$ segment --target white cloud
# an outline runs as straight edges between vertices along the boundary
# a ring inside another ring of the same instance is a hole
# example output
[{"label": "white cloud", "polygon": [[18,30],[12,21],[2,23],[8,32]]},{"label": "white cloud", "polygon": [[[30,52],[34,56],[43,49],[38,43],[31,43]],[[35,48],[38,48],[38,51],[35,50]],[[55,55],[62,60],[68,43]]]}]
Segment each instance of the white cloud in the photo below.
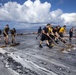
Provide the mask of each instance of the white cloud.
[{"label": "white cloud", "polygon": [[63,23],[63,19],[61,19],[61,16],[63,13],[61,9],[57,9],[57,10],[50,12],[50,14],[51,20],[50,18],[51,22],[58,24],[59,24]]},{"label": "white cloud", "polygon": [[41,3],[40,0],[36,0],[33,2],[32,0],[28,0],[26,1],[22,4],[23,5],[16,3],[18,2],[10,2],[6,3],[3,5],[0,4],[1,5],[0,8],[0,20],[5,21],[10,21],[25,22],[30,22],[34,23],[35,21],[35,23],[39,22],[43,22],[48,23],[48,22],[58,24],[63,24],[61,25],[66,24],[70,25],[71,24],[76,25],[76,13],[62,13],[64,12],[60,9],[58,9],[54,11],[50,11],[51,7],[51,4],[47,2]]},{"label": "white cloud", "polygon": [[76,13],[65,13],[61,15],[61,19],[64,19],[64,23],[67,24],[72,25],[76,25]]},{"label": "white cloud", "polygon": [[37,0],[33,2],[30,0],[26,1],[23,5],[21,5],[16,2],[9,2],[4,4],[4,7],[3,5],[1,9],[0,7],[0,12],[1,10],[0,15],[0,20],[8,20],[13,21],[26,22],[42,22],[47,21],[48,16],[47,18],[49,11],[50,13],[51,4],[46,2],[45,3],[41,3],[40,0]]}]

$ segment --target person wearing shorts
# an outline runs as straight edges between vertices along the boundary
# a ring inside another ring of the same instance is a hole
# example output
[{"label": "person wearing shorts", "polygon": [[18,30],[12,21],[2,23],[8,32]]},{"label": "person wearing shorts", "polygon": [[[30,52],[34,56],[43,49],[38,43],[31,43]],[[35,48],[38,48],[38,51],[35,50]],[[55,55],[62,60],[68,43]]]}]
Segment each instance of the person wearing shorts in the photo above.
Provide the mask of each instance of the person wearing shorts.
[{"label": "person wearing shorts", "polygon": [[3,33],[4,37],[4,40],[5,44],[8,44],[8,40],[9,38],[8,34],[9,30],[9,25],[7,24],[4,29]]},{"label": "person wearing shorts", "polygon": [[49,37],[48,29],[50,25],[51,24],[47,24],[43,29],[42,31],[42,35],[40,41],[39,47],[42,48],[44,47],[41,45],[43,41],[46,41],[46,44],[50,49],[51,47],[49,43],[50,38]]}]

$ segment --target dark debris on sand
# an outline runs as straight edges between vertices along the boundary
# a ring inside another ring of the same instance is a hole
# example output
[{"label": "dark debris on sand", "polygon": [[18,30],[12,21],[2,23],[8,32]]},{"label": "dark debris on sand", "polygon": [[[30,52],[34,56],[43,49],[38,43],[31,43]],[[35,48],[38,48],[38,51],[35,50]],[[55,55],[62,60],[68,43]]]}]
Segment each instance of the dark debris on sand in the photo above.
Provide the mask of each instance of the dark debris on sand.
[{"label": "dark debris on sand", "polygon": [[7,56],[6,53],[4,56],[1,52],[0,55],[4,57],[3,59],[4,67],[6,68],[10,68],[18,73],[20,74],[18,75],[40,75],[36,73],[36,72],[29,69],[25,67],[24,67],[19,63],[14,60],[13,59],[13,58]]}]

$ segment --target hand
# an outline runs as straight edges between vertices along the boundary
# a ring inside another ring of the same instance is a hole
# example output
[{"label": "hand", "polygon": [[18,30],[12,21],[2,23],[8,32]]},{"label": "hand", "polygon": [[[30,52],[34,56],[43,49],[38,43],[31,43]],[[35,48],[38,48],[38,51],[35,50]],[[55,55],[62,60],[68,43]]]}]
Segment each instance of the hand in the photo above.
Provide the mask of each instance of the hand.
[{"label": "hand", "polygon": [[49,34],[47,32],[47,36],[49,36]]}]

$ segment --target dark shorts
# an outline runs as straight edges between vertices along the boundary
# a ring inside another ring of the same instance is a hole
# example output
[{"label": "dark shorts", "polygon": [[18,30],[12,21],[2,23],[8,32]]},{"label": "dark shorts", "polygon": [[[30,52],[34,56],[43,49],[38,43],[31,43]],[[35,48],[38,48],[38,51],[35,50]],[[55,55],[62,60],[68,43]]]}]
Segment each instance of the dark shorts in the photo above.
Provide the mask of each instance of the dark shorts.
[{"label": "dark shorts", "polygon": [[41,40],[42,41],[47,40],[51,40],[50,39],[47,35],[43,34],[42,33]]},{"label": "dark shorts", "polygon": [[[5,38],[7,36],[4,32],[3,34]],[[8,33],[7,32],[7,34],[8,34]]]},{"label": "dark shorts", "polygon": [[63,37],[63,33],[59,33],[60,37]]},{"label": "dark shorts", "polygon": [[15,34],[12,34],[10,35],[15,37]]},{"label": "dark shorts", "polygon": [[54,36],[50,34],[50,36],[53,40],[54,39],[56,38]]},{"label": "dark shorts", "polygon": [[70,38],[74,37],[73,36],[73,34],[69,34]]}]

